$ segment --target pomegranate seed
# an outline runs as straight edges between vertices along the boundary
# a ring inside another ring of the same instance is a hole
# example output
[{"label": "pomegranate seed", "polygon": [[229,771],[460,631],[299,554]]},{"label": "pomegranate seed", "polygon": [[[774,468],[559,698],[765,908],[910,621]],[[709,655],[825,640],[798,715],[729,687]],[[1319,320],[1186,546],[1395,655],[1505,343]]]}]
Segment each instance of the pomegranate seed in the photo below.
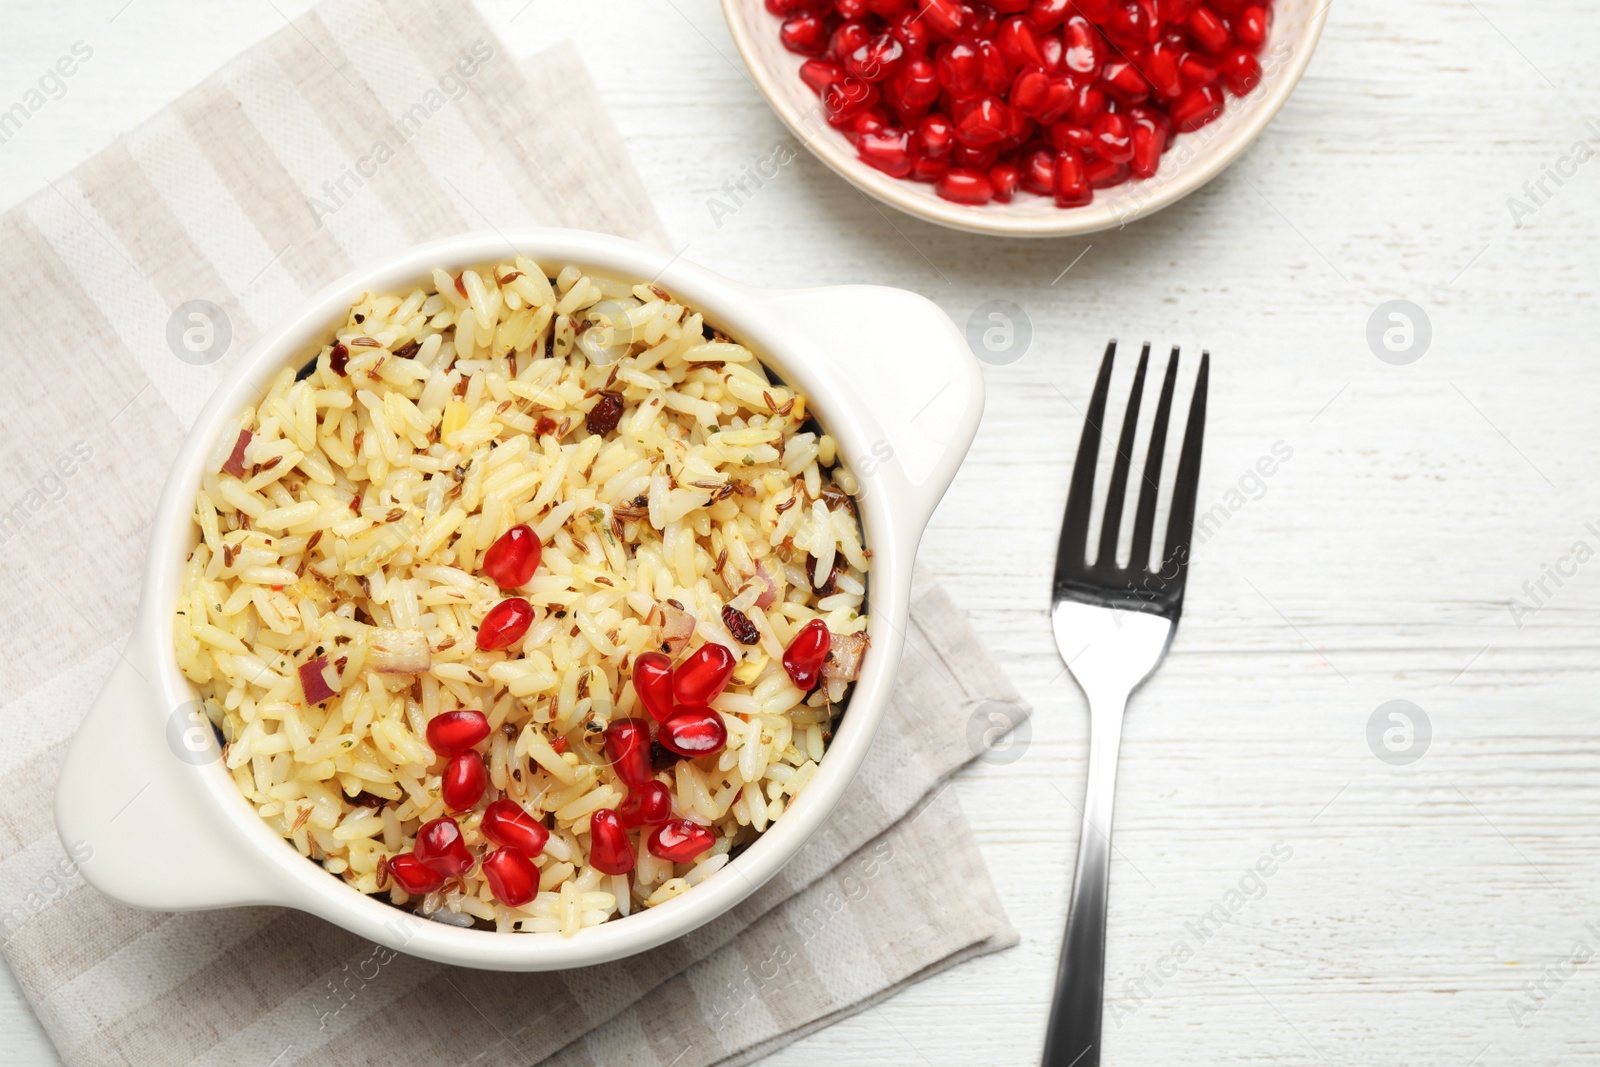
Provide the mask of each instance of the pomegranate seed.
[{"label": "pomegranate seed", "polygon": [[459,826],[454,819],[447,816],[435,819],[422,825],[417,832],[414,854],[418,860],[446,876],[458,876],[466,873],[473,867],[474,859],[464,842]]},{"label": "pomegranate seed", "polygon": [[1052,125],[1049,130],[1049,139],[1056,149],[1072,148],[1081,152],[1092,150],[1095,140],[1094,135],[1089,129],[1064,121]]},{"label": "pomegranate seed", "polygon": [[1063,69],[1064,44],[1060,36],[1052,34],[1043,38],[1036,39],[1044,68],[1050,73],[1060,73]]},{"label": "pomegranate seed", "polygon": [[1165,136],[1170,137],[1172,128],[1171,121],[1166,112],[1158,108],[1141,105],[1133,105],[1125,108],[1123,112],[1134,125],[1157,129]]},{"label": "pomegranate seed", "polygon": [[1127,181],[1131,174],[1131,168],[1125,163],[1115,163],[1102,159],[1092,159],[1086,163],[1086,174],[1092,189],[1099,189],[1111,187]]},{"label": "pomegranate seed", "polygon": [[1007,15],[1020,14],[1024,12],[1029,8],[1031,0],[991,0],[990,6],[998,13]]},{"label": "pomegranate seed", "polygon": [[1165,130],[1160,126],[1139,124],[1134,127],[1131,137],[1133,154],[1129,164],[1134,176],[1141,178],[1151,178],[1157,172],[1162,154],[1166,146],[1167,138]]},{"label": "pomegranate seed", "polygon": [[920,0],[921,13],[931,30],[948,39],[955,37],[961,33],[967,21],[967,12],[962,5],[952,0]]},{"label": "pomegranate seed", "polygon": [[940,113],[934,113],[923,118],[918,124],[915,137],[916,151],[921,157],[932,160],[942,160],[948,157],[956,143],[954,125],[948,117]]},{"label": "pomegranate seed", "polygon": [[959,203],[976,205],[989,203],[995,196],[987,174],[982,171],[956,168],[945,173],[935,185],[935,192],[942,198]]},{"label": "pomegranate seed", "polygon": [[807,60],[800,68],[801,79],[819,95],[828,86],[844,78],[844,72],[838,65],[822,60]]},{"label": "pomegranate seed", "polygon": [[919,59],[925,57],[931,43],[931,33],[919,12],[910,12],[899,17],[890,23],[890,31],[905,47],[909,56]]},{"label": "pomegranate seed", "polygon": [[1257,4],[1253,4],[1245,8],[1233,22],[1234,33],[1240,45],[1253,53],[1257,53],[1264,47],[1271,24],[1271,14],[1267,7]]},{"label": "pomegranate seed", "polygon": [[478,631],[476,643],[480,650],[495,650],[504,649],[514,644],[524,636],[532,622],[532,609],[528,601],[518,596],[499,601],[486,615]]},{"label": "pomegranate seed", "polygon": [[1132,135],[1132,124],[1121,114],[1107,113],[1098,118],[1093,131],[1094,141],[1093,150],[1098,157],[1111,163],[1126,163],[1133,157]]},{"label": "pomegranate seed", "polygon": [[1141,65],[1141,71],[1159,96],[1169,101],[1182,94],[1184,88],[1178,52],[1163,43],[1158,43],[1149,49],[1145,60]]},{"label": "pomegranate seed", "polygon": [[673,696],[679,704],[698,706],[709,705],[724,689],[736,664],[736,657],[727,647],[715,642],[708,642],[692,653],[673,672]]},{"label": "pomegranate seed", "polygon": [[977,41],[965,39],[950,43],[941,49],[936,60],[936,71],[939,83],[956,100],[966,99],[979,94],[982,88],[982,62]]},{"label": "pomegranate seed", "polygon": [[1102,67],[1107,49],[1101,33],[1081,15],[1074,15],[1067,22],[1063,32],[1064,47],[1063,62],[1067,70],[1085,76],[1095,76]]},{"label": "pomegranate seed", "polygon": [[1214,55],[1221,55],[1227,49],[1230,39],[1229,31],[1221,18],[1209,6],[1199,6],[1189,15],[1188,24],[1193,39],[1204,49]]},{"label": "pomegranate seed", "polygon": [[726,726],[721,714],[707,707],[682,707],[661,726],[657,738],[666,749],[686,758],[695,758],[715,754],[724,748],[727,738]]},{"label": "pomegranate seed", "polygon": [[952,169],[961,169],[985,172],[997,162],[1000,154],[1000,145],[993,145],[982,148],[976,148],[958,143],[951,156]]},{"label": "pomegranate seed", "polygon": [[1074,6],[1079,12],[1092,21],[1098,24],[1102,24],[1111,17],[1116,5],[1115,0],[1076,0]]},{"label": "pomegranate seed", "polygon": [[469,750],[458,754],[449,761],[441,780],[441,797],[450,810],[463,811],[470,809],[480,800],[487,786],[488,776],[482,757],[475,751]]},{"label": "pomegranate seed", "polygon": [[858,155],[871,166],[893,177],[902,178],[909,174],[915,161],[911,146],[911,135],[902,129],[891,129],[876,133],[863,135],[856,140]]},{"label": "pomegranate seed", "polygon": [[538,892],[539,880],[539,871],[530,859],[518,850],[503,847],[489,854],[482,862],[482,872],[494,897],[502,903],[510,907],[519,907],[534,899]]},{"label": "pomegranate seed", "polygon": [[1047,65],[1045,59],[1040,51],[1032,23],[1021,17],[1013,17],[1002,22],[995,42],[1000,52],[1014,69],[1028,66],[1043,68]]},{"label": "pomegranate seed", "polygon": [[1066,148],[1057,153],[1054,170],[1053,195],[1058,206],[1064,207],[1083,206],[1093,201],[1093,190],[1089,182],[1083,157],[1076,149]]},{"label": "pomegranate seed", "polygon": [[869,13],[870,9],[865,0],[834,0],[835,10],[843,17],[847,19],[860,19]]},{"label": "pomegranate seed", "polygon": [[844,64],[847,56],[870,40],[871,32],[861,22],[846,22],[832,33],[826,55]]},{"label": "pomegranate seed", "polygon": [[1021,174],[1017,167],[1009,163],[998,163],[990,169],[989,176],[995,200],[1006,204],[1012,201],[1016,192],[1021,186]]},{"label": "pomegranate seed", "polygon": [[647,847],[653,856],[675,863],[689,863],[716,844],[716,836],[710,829],[685,819],[676,819],[663,824],[650,835]]},{"label": "pomegranate seed", "polygon": [[424,863],[411,853],[399,853],[388,860],[388,869],[390,877],[403,891],[412,896],[421,896],[441,888],[446,880],[445,875]]},{"label": "pomegranate seed", "polygon": [[822,56],[827,48],[828,39],[825,21],[819,16],[809,13],[794,16],[785,20],[780,31],[780,39],[785,48],[798,54],[814,57]]},{"label": "pomegranate seed", "polygon": [[588,859],[590,866],[604,874],[625,874],[632,870],[636,863],[636,853],[626,830],[622,825],[617,812],[608,808],[599,808],[590,815],[590,847]]},{"label": "pomegranate seed", "polygon": [[489,736],[490,728],[486,717],[481,712],[474,710],[455,710],[441,713],[430,720],[426,728],[426,737],[429,745],[437,755],[449,759],[481,742]]},{"label": "pomegranate seed", "polygon": [[632,678],[634,687],[643,705],[651,718],[658,722],[664,721],[673,711],[672,670],[670,658],[661,652],[646,652],[638,655],[634,660]]},{"label": "pomegranate seed", "polygon": [[911,119],[924,114],[937,101],[942,89],[937,79],[935,63],[924,58],[910,60],[885,87],[884,96],[903,122],[909,123]]},{"label": "pomegranate seed", "polygon": [[782,661],[785,670],[796,687],[807,692],[816,686],[831,646],[831,634],[826,624],[820,619],[812,619],[800,628],[783,654]]},{"label": "pomegranate seed", "polygon": [[1009,97],[1014,109],[1042,123],[1049,124],[1058,120],[1071,109],[1077,97],[1077,93],[1070,78],[1058,75],[1052,76],[1037,68],[1021,71],[1014,83]]},{"label": "pomegranate seed", "polygon": [[1045,103],[1051,80],[1042,67],[1032,67],[1020,71],[1012,86],[1009,96],[1011,106],[1027,115],[1038,117]]},{"label": "pomegranate seed", "polygon": [[520,524],[510,529],[493,543],[485,553],[481,567],[484,574],[504,589],[514,589],[523,586],[531,579],[541,560],[542,544],[537,534],[528,525]]},{"label": "pomegranate seed", "polygon": [[1128,50],[1135,49],[1159,40],[1160,23],[1156,16],[1152,0],[1126,0],[1116,6],[1103,24],[1105,36],[1121,49]]},{"label": "pomegranate seed", "polygon": [[1204,85],[1188,92],[1174,104],[1171,114],[1176,130],[1181,133],[1190,132],[1206,125],[1222,114],[1224,103],[1221,91],[1215,85]]},{"label": "pomegranate seed", "polygon": [[1252,53],[1244,49],[1237,49],[1226,56],[1221,65],[1221,76],[1228,89],[1237,96],[1244,96],[1259,85],[1262,77],[1262,69],[1259,62]]},{"label": "pomegranate seed", "polygon": [[859,113],[874,106],[880,98],[879,90],[872,84],[854,79],[845,79],[827,87],[820,96],[828,123],[837,126],[842,126]]},{"label": "pomegranate seed", "polygon": [[484,811],[480,828],[484,836],[495,845],[515,849],[530,858],[537,857],[542,851],[549,837],[549,830],[512,799],[500,799],[490,804]]},{"label": "pomegranate seed", "polygon": [[979,41],[978,48],[979,73],[983,91],[992,94],[1003,94],[1010,86],[1015,70],[996,43],[988,39]]},{"label": "pomegranate seed", "polygon": [[659,825],[671,817],[672,801],[671,792],[665,784],[652,780],[639,789],[631,790],[616,810],[624,828],[636,829],[643,825]]},{"label": "pomegranate seed", "polygon": [[1100,84],[1107,94],[1124,103],[1137,103],[1148,98],[1150,91],[1149,83],[1130,60],[1114,59],[1105,64],[1102,70]]},{"label": "pomegranate seed", "polygon": [[631,789],[639,788],[651,779],[649,723],[644,719],[624,718],[612,722],[605,730],[605,752],[619,778]]},{"label": "pomegranate seed", "polygon": [[914,6],[913,0],[867,0],[867,6],[876,14],[882,18],[889,19],[904,13],[910,13]]},{"label": "pomegranate seed", "polygon": [[1106,109],[1107,103],[1105,93],[1095,85],[1085,84],[1079,90],[1075,101],[1067,116],[1076,125],[1087,127],[1092,125],[1095,118]]},{"label": "pomegranate seed", "polygon": [[985,3],[962,3],[965,14],[965,33],[981,39],[992,39],[998,30],[999,18],[994,8]]},{"label": "pomegranate seed", "polygon": [[910,176],[913,181],[932,183],[936,182],[951,166],[949,159],[935,159],[924,157],[918,157],[913,166],[912,172]]},{"label": "pomegranate seed", "polygon": [[1038,195],[1045,196],[1053,196],[1055,177],[1055,152],[1043,147],[1026,152],[1022,158],[1021,177],[1023,188]]},{"label": "pomegranate seed", "polygon": [[1179,69],[1186,87],[1192,88],[1213,83],[1219,79],[1220,71],[1216,64],[1198,55],[1189,52],[1180,58]]},{"label": "pomegranate seed", "polygon": [[1027,10],[1027,18],[1042,33],[1049,32],[1062,24],[1074,10],[1073,0],[1032,0]]},{"label": "pomegranate seed", "polygon": [[882,108],[872,108],[857,114],[849,123],[844,130],[846,136],[857,144],[863,135],[878,133],[889,128],[889,118]]},{"label": "pomegranate seed", "polygon": [[1013,120],[1011,110],[995,96],[987,95],[972,100],[959,102],[955,119],[956,138],[963,143],[977,147],[998,143],[1008,136]]},{"label": "pomegranate seed", "polygon": [[898,39],[886,32],[871,38],[844,57],[844,66],[851,73],[872,82],[884,81],[896,74],[906,61],[907,57],[904,47]]}]

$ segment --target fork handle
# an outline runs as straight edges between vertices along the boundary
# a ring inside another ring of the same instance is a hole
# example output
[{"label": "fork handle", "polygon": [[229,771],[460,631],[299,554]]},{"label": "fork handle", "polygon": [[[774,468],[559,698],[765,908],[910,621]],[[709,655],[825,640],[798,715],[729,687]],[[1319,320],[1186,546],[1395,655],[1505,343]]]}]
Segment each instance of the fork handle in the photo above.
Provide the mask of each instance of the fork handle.
[{"label": "fork handle", "polygon": [[1054,997],[1050,1012],[1042,1062],[1044,1067],[1098,1067],[1100,1062],[1110,841],[1117,761],[1125,696],[1114,709],[1095,710],[1091,717],[1090,757],[1074,885]]}]

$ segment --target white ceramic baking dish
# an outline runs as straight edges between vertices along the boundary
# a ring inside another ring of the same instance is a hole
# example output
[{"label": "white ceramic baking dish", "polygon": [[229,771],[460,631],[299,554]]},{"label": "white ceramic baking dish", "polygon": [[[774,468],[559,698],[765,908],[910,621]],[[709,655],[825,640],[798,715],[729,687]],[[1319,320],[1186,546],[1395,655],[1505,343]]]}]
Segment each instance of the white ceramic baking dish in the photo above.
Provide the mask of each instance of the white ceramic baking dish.
[{"label": "white ceramic baking dish", "polygon": [[[730,280],[657,249],[598,233],[554,229],[465,235],[418,247],[350,275],[322,292],[239,362],[197,420],[176,460],[156,510],[137,621],[117,667],[71,744],[57,792],[56,815],[62,842],[93,854],[80,868],[88,883],[126,904],[167,911],[275,904],[310,912],[370,940],[429,959],[478,968],[525,971],[567,968],[621,958],[676,938],[725,912],[768,880],[828,818],[856,774],[885,710],[902,651],[914,557],[924,526],[968,449],[982,413],[982,376],[962,334],[942,311],[920,295],[889,288],[856,285],[802,290],[761,290]],[[621,278],[652,279],[757,352],[774,371],[805,394],[861,486],[860,512],[873,560],[869,592],[871,650],[818,774],[781,819],[724,869],[676,900],[563,938],[556,934],[499,934],[428,921],[357,892],[300,855],[259,819],[227,775],[215,742],[192,715],[196,694],[174,663],[173,620],[182,563],[197,538],[190,515],[206,457],[223,425],[284,366],[301,363],[326,340],[361,293],[414,286],[436,266],[453,271],[510,257],[513,247],[549,269],[571,262]]]}]

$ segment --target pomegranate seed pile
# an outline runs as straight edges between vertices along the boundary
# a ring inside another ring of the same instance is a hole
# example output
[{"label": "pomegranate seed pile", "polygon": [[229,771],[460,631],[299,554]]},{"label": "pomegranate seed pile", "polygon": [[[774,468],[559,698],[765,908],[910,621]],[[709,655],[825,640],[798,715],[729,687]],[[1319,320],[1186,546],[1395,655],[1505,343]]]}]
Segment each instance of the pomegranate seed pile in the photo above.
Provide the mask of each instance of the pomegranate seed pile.
[{"label": "pomegranate seed pile", "polygon": [[285,370],[217,441],[195,503],[197,543],[186,564],[174,628],[178,660],[224,740],[225,767],[261,817],[300,851],[358,890],[452,925],[566,934],[671,899],[718,870],[783,812],[815,774],[840,706],[867,650],[863,607],[868,564],[847,472],[801,396],[770,377],[753,355],[661,290],[565,268],[554,277],[524,257],[396,295],[367,295],[306,368]]},{"label": "pomegranate seed pile", "polygon": [[938,196],[962,204],[1009,203],[1020,190],[1051,198],[1062,209],[1091,204],[1096,190],[1155,175],[1176,134],[1198,130],[1224,113],[1226,91],[1242,97],[1261,83],[1259,58],[1271,23],[1271,0],[872,0],[765,0],[768,11],[782,19],[781,43],[806,58],[799,75],[817,93],[826,120],[851,140],[863,162],[894,177],[932,183]]}]

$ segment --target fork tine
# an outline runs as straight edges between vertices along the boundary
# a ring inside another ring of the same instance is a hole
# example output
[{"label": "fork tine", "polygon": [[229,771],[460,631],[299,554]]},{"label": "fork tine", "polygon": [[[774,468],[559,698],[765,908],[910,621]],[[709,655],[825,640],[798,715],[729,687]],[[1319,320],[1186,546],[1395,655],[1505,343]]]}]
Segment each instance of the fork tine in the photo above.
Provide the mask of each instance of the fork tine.
[{"label": "fork tine", "polygon": [[1101,430],[1117,344],[1114,339],[1107,345],[1081,435],[1078,453],[1075,460],[1058,549],[1055,578],[1058,585],[1063,578],[1082,575],[1086,569],[1086,544]]},{"label": "fork tine", "polygon": [[1137,507],[1129,569],[1140,571],[1148,568],[1166,439],[1180,356],[1180,349],[1175,345],[1170,355],[1152,427]]},{"label": "fork tine", "polygon": [[1176,577],[1166,580],[1177,595],[1181,596],[1189,553],[1195,513],[1206,411],[1209,359],[1209,352],[1203,352],[1194,390],[1180,458],[1164,547],[1165,559],[1175,561],[1177,565]]},{"label": "fork tine", "polygon": [[1097,569],[1113,571],[1116,567],[1118,542],[1127,484],[1145,378],[1151,346],[1147,341],[1143,346],[1124,415],[1105,507],[1096,564]]}]

